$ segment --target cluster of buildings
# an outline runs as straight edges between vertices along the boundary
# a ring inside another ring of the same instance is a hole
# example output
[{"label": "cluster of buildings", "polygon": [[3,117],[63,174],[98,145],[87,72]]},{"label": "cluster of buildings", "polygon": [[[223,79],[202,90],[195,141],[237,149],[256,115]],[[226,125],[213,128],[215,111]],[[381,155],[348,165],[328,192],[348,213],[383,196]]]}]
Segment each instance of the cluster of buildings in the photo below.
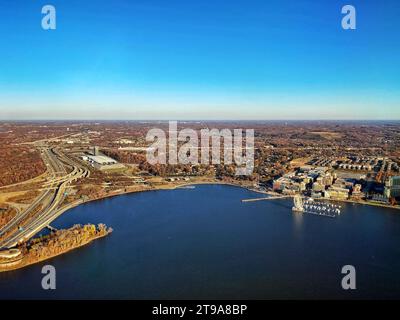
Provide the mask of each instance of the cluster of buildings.
[{"label": "cluster of buildings", "polygon": [[393,171],[400,172],[400,166],[395,162],[385,157],[378,157],[356,156],[349,156],[345,158],[327,158],[325,157],[312,159],[308,164],[313,166],[326,167],[334,168],[342,170],[361,171],[366,171],[370,172],[377,171]]},{"label": "cluster of buildings", "polygon": [[327,187],[327,189],[323,193],[324,198],[330,198],[334,199],[343,200],[349,199],[350,196],[355,199],[361,199],[364,195],[361,191],[361,184],[357,184],[355,180],[349,179],[337,178],[333,184]]},{"label": "cluster of buildings", "polygon": [[362,165],[360,164],[342,163],[338,165],[339,170],[340,169],[349,170],[357,170],[372,171],[374,168],[374,166],[367,164]]},{"label": "cluster of buildings", "polygon": [[318,167],[314,168],[310,166],[302,166],[299,170],[286,174],[273,182],[273,190],[284,194],[291,195],[302,193],[306,194],[314,198],[329,198],[341,200],[347,199],[351,196],[360,198],[364,195],[361,191],[361,185],[356,183],[355,179],[350,179],[338,178],[336,174],[327,167]]},{"label": "cluster of buildings", "polygon": [[344,161],[338,165],[338,169],[356,170],[373,171],[385,171],[383,172],[394,171],[399,172],[400,170],[399,164],[385,157],[350,157],[345,161]]},{"label": "cluster of buildings", "polygon": [[284,175],[273,182],[273,190],[286,195],[292,195],[301,194],[309,196],[313,198],[327,198],[337,200],[345,200],[350,199],[355,200],[359,200],[364,198],[385,203],[392,203],[396,198],[400,198],[400,176],[391,176],[386,180],[385,185],[379,184],[372,189],[376,192],[365,194],[366,190],[362,190],[362,186],[359,180],[365,180],[365,175],[359,178],[349,177],[343,174],[338,175],[331,167],[316,167],[308,165],[301,167],[297,170]]},{"label": "cluster of buildings", "polygon": [[314,158],[307,163],[310,165],[322,167],[328,166],[331,167],[337,164],[337,163],[334,159],[330,158],[322,157],[317,157],[319,158]]},{"label": "cluster of buildings", "polygon": [[318,191],[322,190],[322,185],[332,183],[334,177],[328,173],[328,168],[322,167],[313,168],[309,166],[302,166],[298,171],[294,171],[286,174],[274,181],[273,186],[273,190],[280,192],[284,194],[295,194],[304,192],[312,187],[314,191]]},{"label": "cluster of buildings", "polygon": [[358,170],[371,171],[375,169],[384,159],[379,157],[367,157],[351,156],[344,160],[338,165],[338,169],[353,170]]},{"label": "cluster of buildings", "polygon": [[190,181],[190,178],[188,177],[167,177],[165,180],[169,182],[182,181]]}]

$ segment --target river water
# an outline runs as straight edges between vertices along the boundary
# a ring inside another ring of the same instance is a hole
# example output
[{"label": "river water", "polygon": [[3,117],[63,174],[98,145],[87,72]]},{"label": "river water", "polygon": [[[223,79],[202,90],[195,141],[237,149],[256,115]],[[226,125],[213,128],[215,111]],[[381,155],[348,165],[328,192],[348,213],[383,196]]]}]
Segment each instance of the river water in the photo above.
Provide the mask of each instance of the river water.
[{"label": "river water", "polygon": [[[200,185],[192,189],[163,190],[124,195],[85,204],[70,210],[52,224],[56,228],[67,228],[76,223],[105,223],[115,231],[109,236],[66,254],[24,269],[0,274],[0,298],[7,299],[23,298],[84,299],[100,298],[121,299],[261,299],[400,298],[400,215],[397,210],[344,203],[342,213],[337,219],[306,214],[302,215],[291,213],[292,201],[287,199],[241,203],[241,199],[264,196],[238,187],[222,185]],[[56,269],[57,290],[44,291],[41,287],[41,267],[46,264],[53,264]],[[341,286],[341,270],[344,265],[353,265],[356,269],[356,290],[343,290]]]}]

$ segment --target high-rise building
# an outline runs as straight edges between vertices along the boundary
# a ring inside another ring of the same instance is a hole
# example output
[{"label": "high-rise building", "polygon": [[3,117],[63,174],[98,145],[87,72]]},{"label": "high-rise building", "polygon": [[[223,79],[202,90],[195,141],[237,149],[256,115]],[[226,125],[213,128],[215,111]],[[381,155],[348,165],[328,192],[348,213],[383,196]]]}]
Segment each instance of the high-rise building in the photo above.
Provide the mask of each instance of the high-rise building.
[{"label": "high-rise building", "polygon": [[393,198],[400,197],[400,176],[392,176],[387,180],[385,184],[384,195],[388,198]]}]

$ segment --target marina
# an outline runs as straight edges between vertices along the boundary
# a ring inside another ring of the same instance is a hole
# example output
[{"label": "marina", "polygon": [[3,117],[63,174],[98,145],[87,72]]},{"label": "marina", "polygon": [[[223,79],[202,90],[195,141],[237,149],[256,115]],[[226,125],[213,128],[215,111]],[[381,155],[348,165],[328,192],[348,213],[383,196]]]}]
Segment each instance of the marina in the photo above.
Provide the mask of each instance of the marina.
[{"label": "marina", "polygon": [[330,217],[334,218],[339,215],[340,215],[341,211],[341,206],[331,203],[327,203],[320,201],[316,201],[312,198],[303,198],[298,195],[294,197],[292,211],[299,213],[307,213],[322,216]]},{"label": "marina", "polygon": [[321,201],[317,201],[310,197],[303,197],[299,195],[294,196],[290,195],[274,195],[274,196],[255,198],[244,199],[240,200],[244,203],[260,201],[282,199],[293,198],[293,204],[292,211],[298,213],[305,213],[329,217],[333,218],[341,214],[341,206],[332,203],[328,203]]}]

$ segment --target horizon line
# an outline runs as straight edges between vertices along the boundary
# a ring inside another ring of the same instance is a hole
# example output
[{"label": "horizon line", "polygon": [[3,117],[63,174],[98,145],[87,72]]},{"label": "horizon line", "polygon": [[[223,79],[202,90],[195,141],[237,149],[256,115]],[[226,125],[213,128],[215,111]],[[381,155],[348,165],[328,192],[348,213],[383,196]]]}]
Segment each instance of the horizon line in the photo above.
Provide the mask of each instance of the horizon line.
[{"label": "horizon line", "polygon": [[0,122],[64,122],[168,122],[172,121],[183,122],[214,122],[218,121],[229,122],[234,122],[238,121],[247,122],[272,122],[270,121],[279,122],[298,122],[302,121],[313,122],[375,122],[396,122],[400,121],[400,119],[178,119],[113,119],[0,119]]}]

